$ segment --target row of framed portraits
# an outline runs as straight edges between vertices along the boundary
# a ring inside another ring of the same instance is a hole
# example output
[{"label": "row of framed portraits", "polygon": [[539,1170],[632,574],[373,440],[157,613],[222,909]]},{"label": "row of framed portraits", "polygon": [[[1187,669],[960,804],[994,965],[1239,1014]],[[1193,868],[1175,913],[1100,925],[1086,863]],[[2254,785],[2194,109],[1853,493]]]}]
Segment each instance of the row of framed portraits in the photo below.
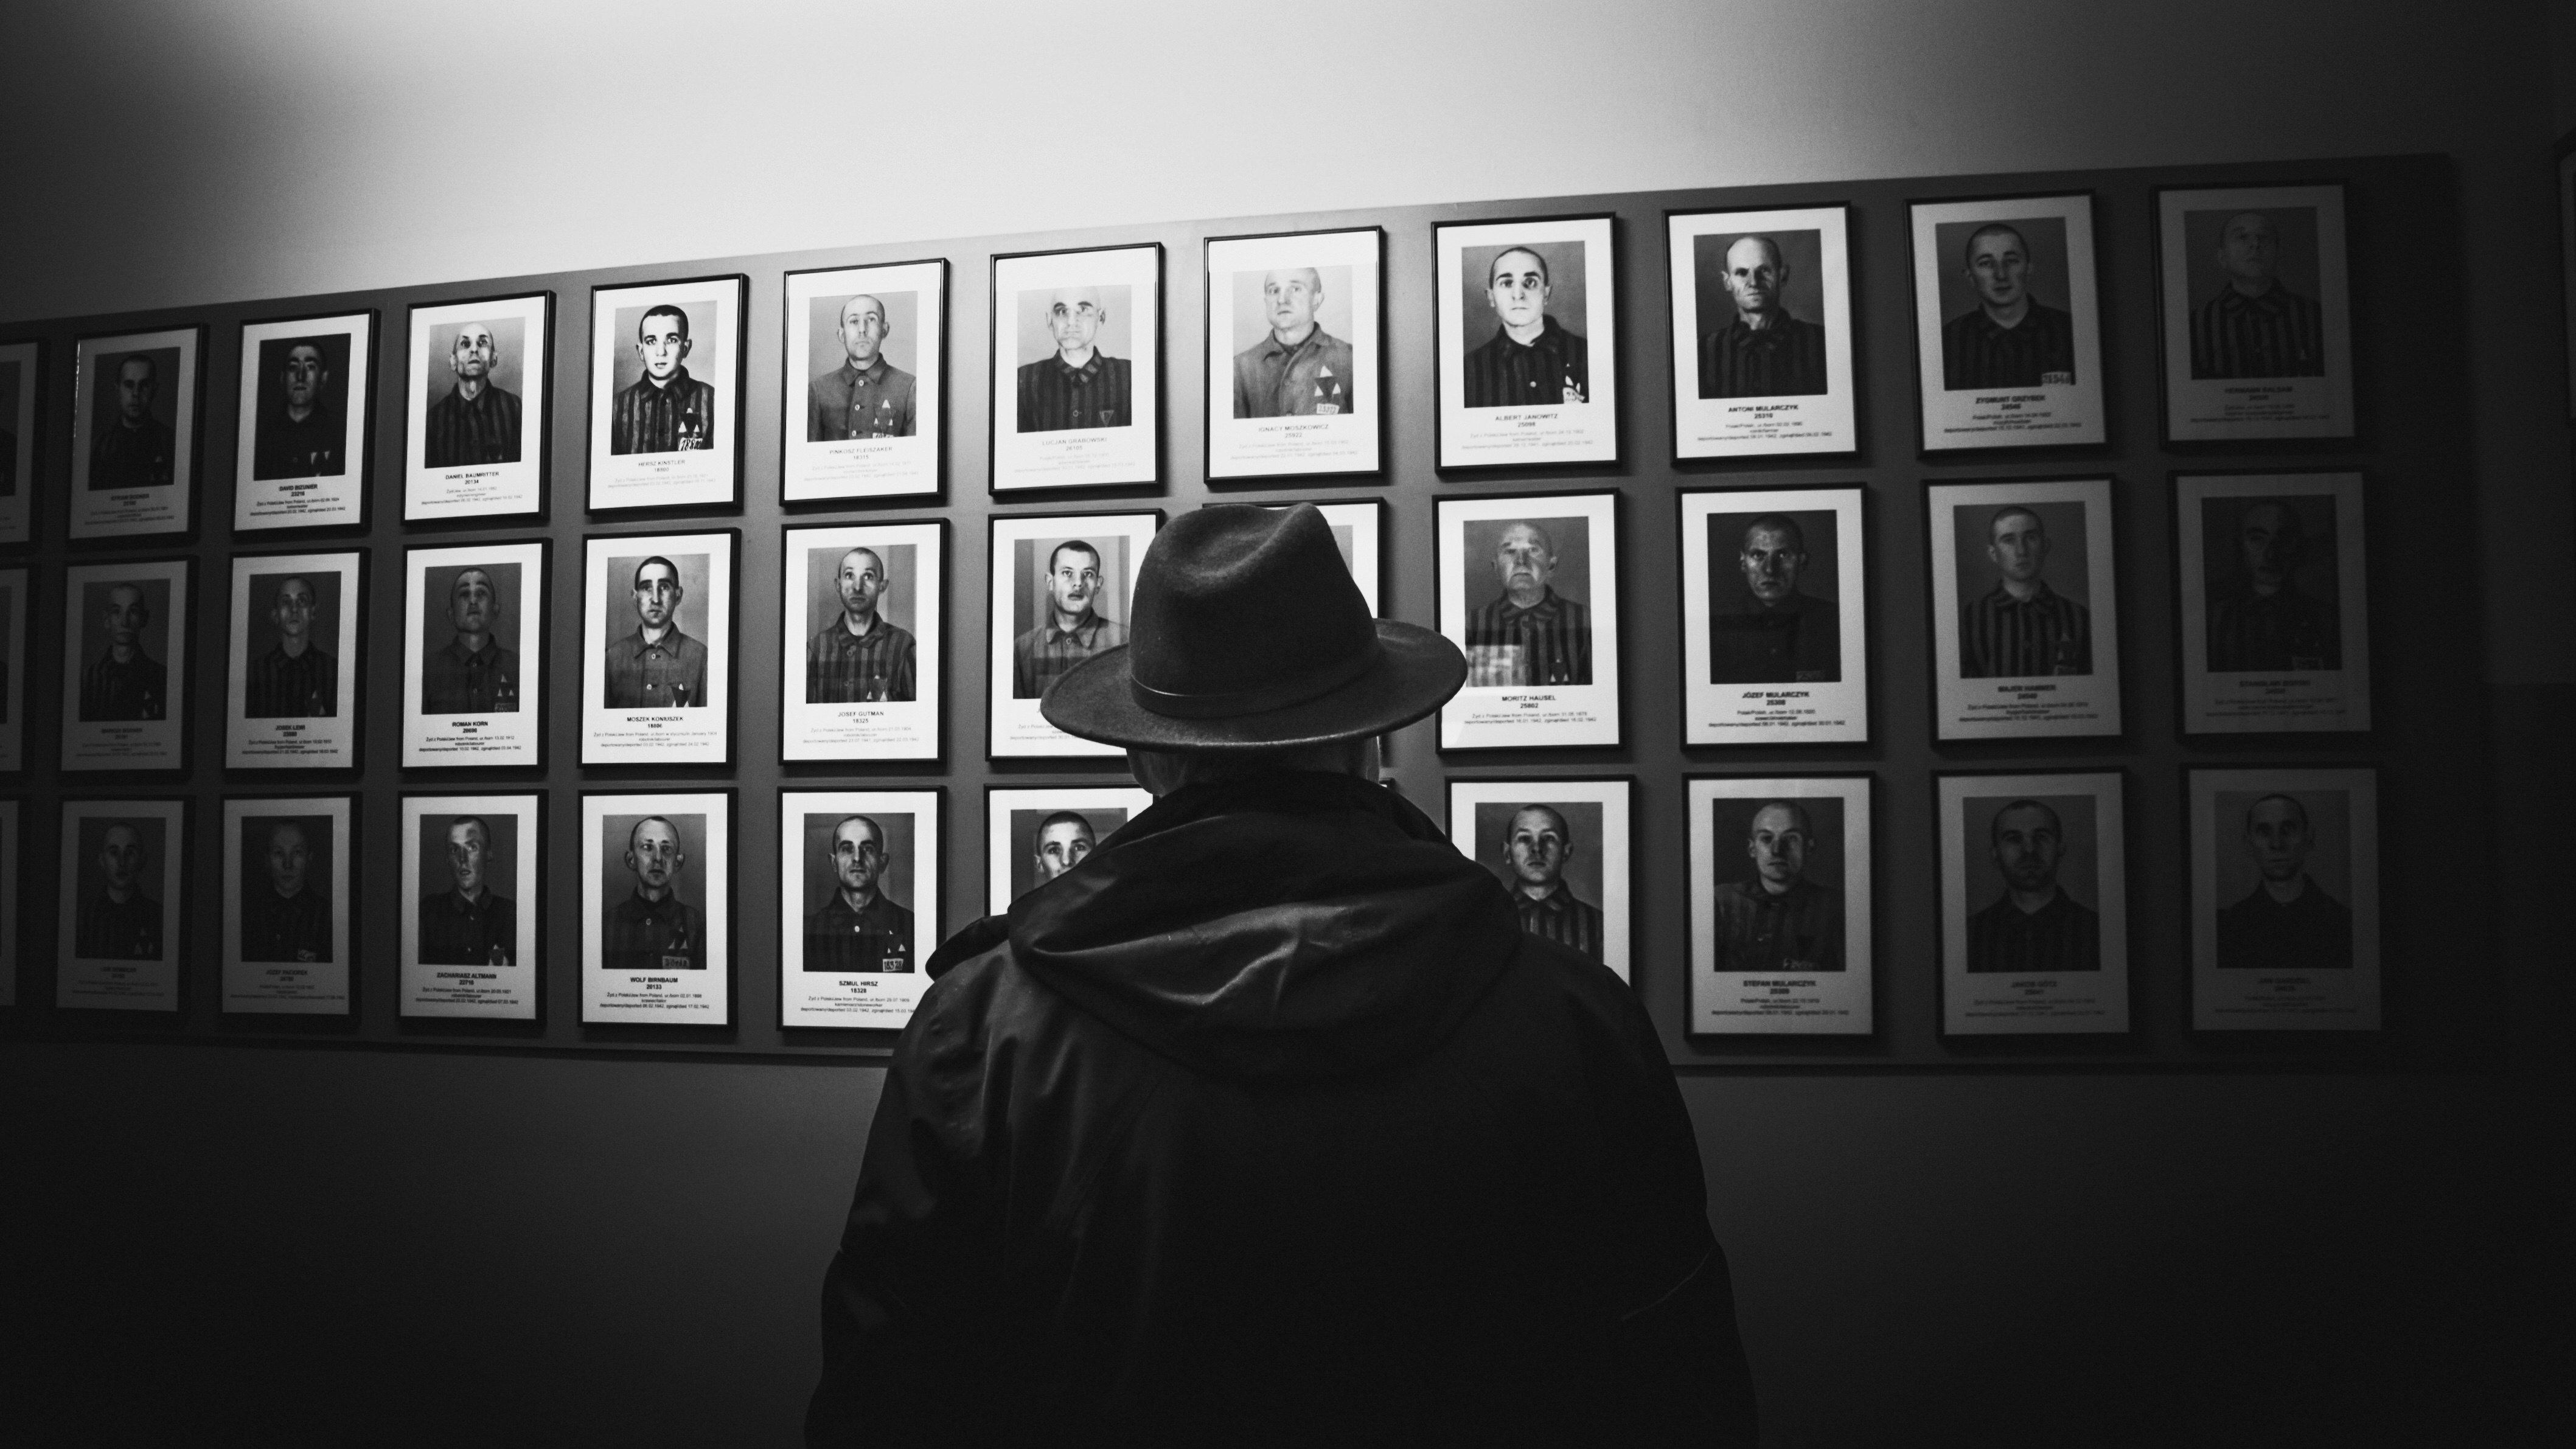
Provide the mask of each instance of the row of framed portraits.
[{"label": "row of framed portraits", "polygon": [[[534,1021],[541,1011],[547,901],[571,899],[581,919],[581,1022],[728,1026],[735,1019],[734,791],[582,792],[577,890],[549,893],[542,874],[548,826],[543,792],[402,795],[396,894],[399,1015]],[[2132,1026],[2125,774],[2079,771],[1936,774],[1940,1028],[1950,1036],[2124,1033]],[[2376,1030],[2381,1022],[2375,769],[2297,767],[2186,769],[2192,1025],[2201,1030]],[[1689,1031],[1704,1035],[1852,1035],[1875,1031],[1874,786],[1867,774],[1791,777],[1687,776]],[[780,790],[776,850],[781,1027],[898,1028],[921,998],[942,915],[942,789]],[[355,1012],[357,795],[228,797],[220,805],[222,1006],[226,1012],[345,1015]],[[1625,777],[1449,780],[1450,839],[1510,892],[1524,929],[1558,940],[1630,980],[1634,962],[1635,781]],[[73,799],[62,806],[58,1006],[175,1011],[186,953],[190,801]],[[988,788],[985,909],[995,914],[1074,867],[1152,801],[1133,786]],[[15,956],[15,870],[0,873],[0,942]],[[0,853],[19,860],[19,802],[0,801]]]},{"label": "row of framed portraits", "polygon": [[[2183,443],[2346,438],[2355,432],[2344,185],[2329,183],[2160,189],[2155,218],[2165,437]],[[2099,444],[2107,439],[2094,195],[2076,192],[1911,203],[1920,440],[1925,453]],[[1676,460],[1854,454],[1860,449],[1850,205],[1675,212],[1666,215],[1673,452]],[[1617,463],[1620,459],[1617,219],[1598,214],[1434,223],[1435,457],[1443,470]],[[1209,480],[1381,474],[1387,389],[1385,231],[1366,228],[1206,239],[1204,249],[1205,469]],[[995,492],[1162,483],[1164,250],[1152,243],[992,257],[989,314],[990,483]],[[780,490],[788,502],[937,495],[942,486],[949,262],[937,259],[784,274]],[[588,510],[739,506],[742,495],[748,277],[729,273],[592,289],[586,448]],[[536,292],[411,306],[400,397],[405,521],[532,516],[544,510],[555,295]],[[240,328],[235,531],[360,524],[366,520],[379,318],[363,312],[254,321]],[[69,534],[74,540],[187,533],[192,519],[207,328],[184,326],[76,339]],[[41,345],[0,345],[0,542],[25,541]]]}]

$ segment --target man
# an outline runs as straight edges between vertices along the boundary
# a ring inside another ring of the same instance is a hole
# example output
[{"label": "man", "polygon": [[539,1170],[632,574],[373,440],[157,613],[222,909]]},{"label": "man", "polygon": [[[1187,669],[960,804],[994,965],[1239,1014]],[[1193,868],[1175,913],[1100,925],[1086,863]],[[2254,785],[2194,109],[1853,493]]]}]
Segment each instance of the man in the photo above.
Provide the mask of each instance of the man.
[{"label": "man", "polygon": [[2024,799],[2008,803],[1990,823],[1990,849],[2006,885],[1998,900],[1971,915],[1967,923],[1968,973],[2053,973],[2100,970],[2099,915],[2075,901],[2056,882],[2063,855],[2063,829],[2056,811],[2041,802]]},{"label": "man", "polygon": [[1713,893],[1717,929],[1715,969],[1722,972],[1840,972],[1846,969],[1844,911],[1839,892],[1805,878],[1803,871],[1817,838],[1806,808],[1792,801],[1771,801],[1758,807],[1747,825],[1746,852],[1754,870],[1748,880],[1720,882]]},{"label": "man", "polygon": [[2194,312],[2191,323],[2192,375],[2195,379],[2269,378],[2324,375],[2322,311],[2318,303],[2292,293],[2278,282],[2279,238],[2273,222],[2265,213],[2250,211],[2231,216],[2223,226],[2216,256],[2227,285]]},{"label": "man", "polygon": [[1085,541],[1073,540],[1059,544],[1050,552],[1047,585],[1049,600],[1048,617],[1015,640],[1013,698],[1037,700],[1054,680],[1083,660],[1128,642],[1125,625],[1098,615],[1095,607],[1102,582],[1099,552]]},{"label": "man", "polygon": [[1045,320],[1058,349],[1055,355],[1017,368],[1016,432],[1024,433],[1131,426],[1134,422],[1131,361],[1101,353],[1095,343],[1110,314],[1097,287],[1066,287],[1052,292]]},{"label": "man", "polygon": [[691,377],[684,363],[692,348],[687,314],[674,304],[650,307],[638,324],[637,350],[644,374],[615,396],[611,421],[611,453],[619,455],[712,449],[715,437],[715,390],[711,384]]},{"label": "man", "polygon": [[494,632],[503,606],[489,570],[470,566],[456,574],[448,598],[448,617],[453,633],[449,644],[426,655],[423,661],[422,714],[436,716],[518,712],[521,700],[516,652],[503,646]]},{"label": "man", "polygon": [[1511,248],[1497,255],[1489,268],[1486,298],[1499,323],[1496,334],[1464,357],[1464,407],[1473,408],[1579,405],[1589,401],[1588,345],[1584,337],[1569,330],[1545,312],[1552,289],[1546,260],[1533,249]]},{"label": "man", "polygon": [[331,376],[319,341],[298,339],[289,345],[279,372],[283,403],[260,422],[253,475],[258,480],[296,477],[341,475],[344,471],[345,427],[326,402]]},{"label": "man", "polygon": [[101,419],[93,435],[87,483],[89,492],[169,485],[174,481],[176,431],[151,413],[158,386],[157,363],[149,353],[126,355],[117,367],[115,386],[116,412]]},{"label": "man", "polygon": [[676,611],[685,596],[675,564],[657,555],[639,564],[630,580],[639,624],[636,631],[610,644],[606,657],[605,707],[615,709],[701,708],[706,705],[708,652],[704,643],[685,634],[676,624]]},{"label": "man", "polygon": [[1772,237],[1755,235],[1738,238],[1726,249],[1721,279],[1736,311],[1725,327],[1703,338],[1699,356],[1699,397],[1706,399],[1824,394],[1827,390],[1825,333],[1821,324],[1797,318],[1785,308],[1785,294],[1791,271]]},{"label": "man", "polygon": [[471,321],[461,324],[453,340],[449,360],[454,382],[450,392],[427,408],[423,426],[423,463],[432,469],[484,466],[522,461],[522,399],[492,381],[500,357],[494,331],[487,322]]},{"label": "man", "polygon": [[2250,499],[2239,517],[2237,532],[2239,575],[2234,593],[2213,603],[2207,616],[2209,669],[2216,672],[2336,670],[2341,668],[2339,617],[2332,604],[2310,598],[2301,591],[2295,576],[2307,557],[2308,540],[2298,511],[2285,500]]},{"label": "man", "polygon": [[151,618],[140,584],[117,584],[108,589],[102,618],[109,646],[82,675],[78,718],[84,722],[158,721],[166,717],[169,699],[165,665],[144,653],[141,634]]},{"label": "man", "polygon": [[828,903],[806,918],[802,969],[807,972],[868,973],[911,973],[914,969],[914,913],[889,899],[879,887],[889,863],[883,828],[870,817],[855,814],[836,823],[825,853],[837,885]]},{"label": "man", "polygon": [[891,331],[881,299],[861,294],[848,299],[841,310],[837,328],[847,358],[840,366],[809,381],[808,442],[887,437],[909,437],[915,434],[916,378],[888,362],[881,350]]},{"label": "man", "polygon": [[280,821],[269,832],[265,851],[266,882],[246,886],[240,947],[243,961],[325,963],[331,960],[332,911],[322,892],[307,882],[312,853],[303,827],[292,821]]},{"label": "man", "polygon": [[103,834],[98,861],[103,889],[82,907],[75,931],[75,953],[83,959],[160,960],[163,955],[163,916],[161,904],[145,894],[142,882],[146,864],[141,834],[134,826],[122,822],[109,825]]},{"label": "man", "polygon": [[1310,267],[1268,271],[1263,280],[1263,301],[1271,330],[1262,341],[1236,355],[1234,365],[1233,417],[1238,419],[1292,416],[1331,416],[1349,413],[1355,371],[1351,345],[1322,330],[1316,317],[1325,295],[1319,271]]},{"label": "man", "polygon": [[2258,869],[2259,883],[2245,898],[2218,911],[2216,965],[2222,969],[2256,969],[2289,972],[2350,969],[2353,964],[2353,924],[2350,909],[2328,896],[2304,870],[2315,841],[2305,805],[2291,795],[2273,794],[2256,801],[2247,811],[2242,840]]},{"label": "man", "polygon": [[1604,959],[1604,916],[1599,908],[1578,899],[1562,875],[1575,850],[1570,826],[1561,813],[1549,806],[1532,804],[1519,809],[1507,823],[1501,841],[1506,865],[1515,879],[1510,886],[1521,929],[1570,948],[1596,963]]},{"label": "man", "polygon": [[1090,855],[1097,848],[1097,835],[1091,822],[1082,813],[1066,810],[1052,813],[1039,823],[1033,846],[1036,883],[1042,884],[1064,874]]},{"label": "man", "polygon": [[291,575],[280,583],[268,617],[278,632],[278,642],[250,666],[245,683],[245,716],[251,718],[303,717],[336,718],[337,670],[335,658],[311,642],[318,608],[316,591],[306,578]]},{"label": "man", "polygon": [[879,555],[869,548],[851,548],[840,558],[835,579],[843,611],[836,621],[808,642],[805,699],[808,704],[916,700],[917,687],[917,644],[913,634],[879,616],[878,608],[889,582],[886,567]]},{"label": "man", "polygon": [[1755,518],[1744,530],[1737,560],[1742,589],[1711,588],[1710,667],[1712,684],[1838,682],[1841,678],[1841,633],[1837,603],[1803,594],[1798,585],[1809,560],[1801,526],[1788,515],[1768,514]]},{"label": "man", "polygon": [[427,892],[419,902],[420,960],[423,965],[516,965],[515,906],[492,887],[493,845],[489,824],[479,816],[455,817],[445,831],[446,860],[451,883],[447,890]]},{"label": "man", "polygon": [[1157,801],[1081,864],[944,944],[886,1073],[849,1217],[823,1293],[824,1372],[806,1421],[811,1443],[1751,1443],[1751,1392],[1690,1122],[1643,1006],[1612,972],[1520,927],[1511,894],[1417,810],[1377,784],[1375,737],[1433,712],[1464,682],[1465,659],[1431,629],[1372,618],[1316,509],[1218,505],[1182,515],[1154,542],[1139,573],[1132,647],[1096,655],[1056,682],[1042,708],[1057,728],[1119,747]]},{"label": "man", "polygon": [[2007,506],[1990,517],[1986,555],[2000,576],[1994,589],[1959,609],[1960,661],[1962,678],[2015,678],[2092,674],[2088,608],[2053,592],[2042,576],[2051,547],[2040,515],[2027,507]]},{"label": "man", "polygon": [[705,921],[701,911],[676,897],[677,877],[685,862],[677,828],[666,818],[655,816],[638,821],[632,828],[622,862],[635,880],[632,894],[608,909],[605,923],[602,968],[611,971],[704,970],[706,963]]},{"label": "man", "polygon": [[2035,300],[2028,287],[2037,267],[2023,236],[2011,225],[1996,223],[1977,228],[1965,246],[1965,272],[1980,305],[1943,326],[1944,388],[1950,391],[2072,385],[2076,382],[2072,316]]},{"label": "man", "polygon": [[1487,687],[1585,685],[1592,683],[1592,641],[1588,605],[1558,596],[1551,584],[1559,559],[1551,537],[1537,524],[1515,521],[1499,538],[1494,561],[1503,595],[1476,609],[1468,620],[1467,655],[1471,663],[1470,685]]}]

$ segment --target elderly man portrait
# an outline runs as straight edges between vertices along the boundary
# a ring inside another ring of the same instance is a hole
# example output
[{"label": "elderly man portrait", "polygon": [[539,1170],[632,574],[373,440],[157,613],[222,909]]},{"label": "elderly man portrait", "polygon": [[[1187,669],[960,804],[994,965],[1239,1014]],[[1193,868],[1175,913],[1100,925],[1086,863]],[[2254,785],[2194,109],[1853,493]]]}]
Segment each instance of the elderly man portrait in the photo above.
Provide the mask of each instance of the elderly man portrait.
[{"label": "elderly man portrait", "polygon": [[[443,867],[448,880],[446,888],[425,892],[419,902],[419,959],[423,965],[515,965],[517,953],[515,904],[496,890],[492,882],[496,864],[491,827],[482,817],[469,815],[451,819],[444,833]],[[424,873],[437,868],[424,864]]]},{"label": "elderly man portrait", "polygon": [[854,814],[835,823],[824,854],[833,874],[834,891],[823,907],[805,917],[802,969],[807,972],[868,973],[909,973],[915,970],[913,912],[887,897],[881,886],[890,861],[883,827],[871,817]]},{"label": "elderly man portrait", "polygon": [[836,329],[846,357],[836,368],[809,380],[807,442],[908,436],[915,435],[915,375],[894,366],[882,353],[891,330],[883,300],[871,295],[857,295],[843,303]]},{"label": "elderly man portrait", "polygon": [[2038,266],[2023,235],[2011,225],[1996,223],[1979,227],[1964,244],[1964,272],[1979,304],[1942,326],[1945,390],[2071,385],[2076,381],[2072,315],[2039,302],[2029,288]]},{"label": "elderly man portrait", "polygon": [[1997,584],[1979,598],[1962,603],[1959,612],[1960,670],[1966,679],[2092,674],[2088,607],[2054,592],[2043,577],[2051,547],[2041,515],[2027,507],[2009,506],[1996,511],[1988,520],[1985,555],[1996,571]]},{"label": "elderly man portrait", "polygon": [[650,307],[639,321],[635,346],[643,374],[615,396],[611,418],[610,452],[616,456],[707,449],[714,447],[716,395],[713,385],[691,376],[684,364],[693,347],[687,313],[675,304]]},{"label": "elderly man portrait", "polygon": [[101,888],[82,905],[75,927],[75,953],[86,959],[160,960],[163,956],[163,907],[143,890],[148,865],[142,833],[130,823],[111,823],[103,833],[96,863]]},{"label": "elderly man portrait", "polygon": [[2215,258],[2225,280],[2220,290],[2193,312],[2190,328],[2192,375],[2195,379],[2221,379],[2323,376],[2325,369],[2322,310],[2318,302],[2295,294],[2277,280],[2280,244],[2277,225],[2262,211],[2246,211],[2227,218],[2222,227]]},{"label": "elderly man portrait", "polygon": [[1555,542],[1541,525],[1525,521],[1509,524],[1498,538],[1493,564],[1502,594],[1470,613],[1466,648],[1471,667],[1470,686],[1507,686],[1589,685],[1593,679],[1593,644],[1588,605],[1559,595],[1552,584],[1560,561]]},{"label": "elderly man portrait", "polygon": [[804,702],[812,704],[915,700],[917,696],[917,642],[911,633],[881,616],[880,607],[890,582],[886,566],[877,551],[859,546],[844,553],[837,564],[836,587],[842,607],[834,622],[808,641]]},{"label": "elderly man portrait", "polygon": [[1047,616],[1016,639],[1013,648],[1013,698],[1038,700],[1055,680],[1082,661],[1128,642],[1126,626],[1102,616],[1096,609],[1103,583],[1100,552],[1086,541],[1072,540],[1058,544],[1050,553],[1046,578]]},{"label": "elderly man portrait", "polygon": [[1745,848],[1751,869],[1745,878],[1717,883],[1713,897],[1716,926],[1716,970],[1723,972],[1779,971],[1838,972],[1846,969],[1844,910],[1840,892],[1807,878],[1804,872],[1818,839],[1807,808],[1790,800],[1760,804],[1748,821]]},{"label": "elderly man portrait", "polygon": [[2008,802],[1990,822],[1990,852],[2005,884],[1997,900],[1972,914],[1967,921],[1968,973],[2055,973],[2100,970],[2100,929],[2098,913],[2074,900],[2057,882],[2065,851],[2064,830],[2057,812],[2045,803],[2027,799]]},{"label": "elderly man portrait", "polygon": [[1131,360],[1107,355],[1097,345],[1100,331],[1111,317],[1101,288],[1080,286],[1055,289],[1051,294],[1044,320],[1057,348],[1053,355],[1017,368],[1016,432],[1025,433],[1131,426],[1134,422]]},{"label": "elderly man portrait", "polygon": [[142,584],[120,583],[108,588],[101,620],[108,647],[82,673],[77,717],[84,722],[158,721],[167,717],[169,699],[166,666],[143,651],[143,632],[151,619]]},{"label": "elderly man portrait", "polygon": [[319,622],[319,597],[310,580],[302,576],[289,576],[279,582],[268,616],[278,635],[277,643],[250,664],[245,680],[244,713],[247,718],[309,717],[327,718],[337,716],[337,661],[313,641]]},{"label": "elderly man portrait", "polygon": [[253,474],[255,479],[340,475],[345,472],[346,425],[328,392],[333,381],[321,339],[295,339],[287,345],[279,367],[277,401],[258,421]]},{"label": "elderly man portrait", "polygon": [[2209,670],[2221,672],[2334,670],[2342,668],[2339,615],[2334,604],[2307,596],[2296,577],[2308,557],[2309,539],[2298,509],[2285,499],[2253,499],[2243,505],[2235,529],[2237,571],[2232,589],[2212,602],[2206,616]]},{"label": "elderly man portrait", "polygon": [[638,628],[608,644],[605,662],[604,705],[612,709],[701,708],[707,704],[708,646],[679,629],[676,612],[686,596],[676,564],[657,555],[641,562],[630,579]]},{"label": "elderly man portrait", "polygon": [[1750,234],[1732,241],[1722,260],[1721,280],[1735,310],[1725,326],[1703,337],[1699,351],[1699,397],[1709,399],[1825,394],[1828,390],[1825,330],[1820,323],[1799,318],[1787,310],[1785,295],[1791,270],[1774,238]]},{"label": "elderly man portrait", "polygon": [[1588,345],[1584,337],[1566,328],[1546,311],[1552,288],[1546,259],[1534,249],[1510,248],[1496,256],[1489,267],[1485,295],[1498,326],[1493,336],[1464,355],[1464,406],[1485,408],[1582,404],[1589,401]]},{"label": "elderly man portrait", "polygon": [[1034,870],[1033,884],[1043,884],[1064,874],[1090,855],[1097,848],[1098,838],[1095,828],[1087,817],[1076,811],[1062,810],[1050,814],[1040,821],[1033,838],[1032,851]]},{"label": "elderly man portrait", "polygon": [[504,606],[491,572],[483,568],[467,567],[452,580],[446,604],[452,636],[447,644],[424,655],[422,673],[422,714],[455,715],[516,712],[520,709],[519,657],[515,651],[503,646],[495,632]]},{"label": "elderly man portrait", "polygon": [[1838,682],[1841,678],[1841,630],[1837,603],[1801,591],[1800,582],[1810,561],[1802,526],[1786,514],[1768,514],[1754,518],[1744,529],[1737,558],[1739,583],[1719,582],[1712,567],[1710,627],[1710,675],[1712,684]]},{"label": "elderly man portrait", "polygon": [[175,480],[176,434],[152,412],[160,381],[158,365],[151,354],[135,353],[124,356],[115,368],[109,400],[115,404],[112,411],[104,409],[94,430],[86,484],[90,492],[170,485]]},{"label": "elderly man portrait", "polygon": [[632,827],[622,861],[633,882],[629,895],[607,908],[604,924],[602,969],[612,971],[698,970],[706,967],[706,928],[702,911],[677,897],[677,883],[685,861],[677,826],[662,816],[642,818]]},{"label": "elderly man portrait", "polygon": [[426,409],[423,425],[423,464],[430,469],[445,469],[521,462],[522,453],[522,404],[520,398],[493,381],[500,358],[495,331],[487,322],[469,321],[460,325],[451,343],[448,360],[453,380],[450,390]]},{"label": "elderly man portrait", "polygon": [[2260,969],[2286,972],[2351,969],[2355,955],[2351,909],[2327,895],[2305,869],[2317,842],[2306,807],[2294,796],[2272,793],[2250,805],[2243,822],[2242,843],[2257,869],[2258,883],[2243,899],[2218,910],[2215,965],[2223,969]]},{"label": "elderly man portrait", "polygon": [[1352,345],[1324,331],[1317,317],[1326,295],[1319,270],[1310,267],[1269,270],[1263,277],[1262,302],[1269,329],[1261,341],[1234,356],[1233,417],[1239,419],[1296,416],[1332,416],[1350,412],[1355,375]]},{"label": "elderly man portrait", "polygon": [[304,827],[293,820],[279,821],[267,831],[263,858],[264,878],[252,882],[253,869],[246,869],[240,947],[243,961],[319,963],[331,961],[332,912],[327,898],[309,878],[314,855]]},{"label": "elderly man portrait", "polygon": [[1604,918],[1601,909],[1578,898],[1563,874],[1576,849],[1571,826],[1561,812],[1547,805],[1533,804],[1518,809],[1506,823],[1500,841],[1503,860],[1511,876],[1510,889],[1522,930],[1568,947],[1595,963],[1604,960]]}]

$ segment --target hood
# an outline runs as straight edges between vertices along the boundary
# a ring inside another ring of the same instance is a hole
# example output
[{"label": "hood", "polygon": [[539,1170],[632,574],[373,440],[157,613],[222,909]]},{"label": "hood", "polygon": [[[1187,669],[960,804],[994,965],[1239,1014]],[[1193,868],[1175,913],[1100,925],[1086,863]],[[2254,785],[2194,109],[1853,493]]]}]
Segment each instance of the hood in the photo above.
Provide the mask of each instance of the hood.
[{"label": "hood", "polygon": [[1346,776],[1281,771],[1174,792],[1114,834],[1080,866],[1022,897],[1008,916],[1013,958],[1079,1007],[1133,1039],[1202,1072],[1237,1079],[1313,1078],[1369,1070],[1417,1057],[1443,1042],[1480,1000],[1518,944],[1519,926],[1508,896],[1487,871],[1460,855],[1430,819],[1389,790]]}]

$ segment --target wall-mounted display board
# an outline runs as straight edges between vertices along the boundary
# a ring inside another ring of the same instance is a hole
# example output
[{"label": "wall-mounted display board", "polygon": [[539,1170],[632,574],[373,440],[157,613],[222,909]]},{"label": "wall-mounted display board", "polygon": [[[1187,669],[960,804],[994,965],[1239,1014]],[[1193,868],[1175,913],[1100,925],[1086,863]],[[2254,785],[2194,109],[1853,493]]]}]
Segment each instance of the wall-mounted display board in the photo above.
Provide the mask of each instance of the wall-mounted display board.
[{"label": "wall-mounted display board", "polygon": [[[937,940],[1071,868],[1149,806],[1116,752],[1067,744],[1035,710],[1044,678],[1112,638],[1158,523],[1210,502],[1319,503],[1380,616],[1454,631],[1481,672],[1460,703],[1386,741],[1399,792],[1522,890],[1534,929],[1592,929],[1685,1068],[2364,1068],[2474,1063],[2493,1045],[2491,923],[2434,892],[2378,890],[2380,845],[2443,831],[2454,878],[2485,879],[2491,843],[2443,824],[2487,787],[2476,642],[2456,612],[2413,603],[2387,550],[2452,535],[2471,492],[2459,282],[2421,268],[2458,226],[2448,160],[2406,157],[1541,197],[699,258],[640,255],[618,268],[0,324],[0,644],[14,757],[0,758],[0,908],[17,922],[0,1034],[843,1059],[885,1054]],[[328,525],[286,535],[261,441],[326,435],[350,442]],[[346,998],[294,1015],[248,1008],[244,984],[323,981],[307,951],[350,973]],[[287,735],[351,745],[281,757]],[[370,369],[353,318],[383,328]]]}]

